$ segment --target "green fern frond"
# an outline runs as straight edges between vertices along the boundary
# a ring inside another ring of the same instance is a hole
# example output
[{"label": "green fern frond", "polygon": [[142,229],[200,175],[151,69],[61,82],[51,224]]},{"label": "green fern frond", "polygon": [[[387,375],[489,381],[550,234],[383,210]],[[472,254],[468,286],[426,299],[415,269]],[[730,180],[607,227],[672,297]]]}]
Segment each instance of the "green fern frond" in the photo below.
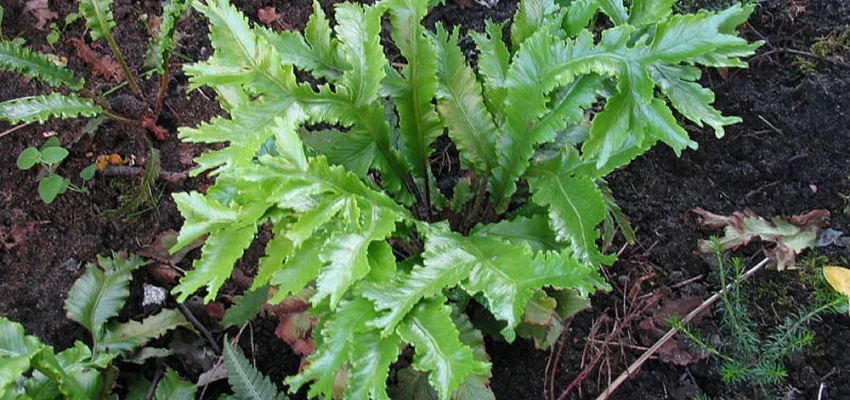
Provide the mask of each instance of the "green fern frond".
[{"label": "green fern frond", "polygon": [[532,200],[536,203],[549,209],[550,224],[555,232],[558,240],[569,242],[576,258],[592,263],[609,263],[613,261],[611,257],[605,257],[599,252],[596,241],[599,237],[599,233],[596,228],[604,219],[606,214],[605,203],[603,196],[599,189],[591,179],[584,177],[571,177],[567,175],[559,175],[557,171],[549,171],[551,173],[529,181],[533,193]]},{"label": "green fern frond", "polygon": [[443,133],[442,124],[432,103],[437,91],[437,52],[432,41],[426,35],[426,31],[421,22],[427,12],[424,2],[413,0],[391,0],[387,4],[393,29],[392,36],[407,64],[402,68],[401,77],[392,70],[387,74],[392,97],[396,99],[396,105],[399,118],[399,125],[404,158],[414,176],[422,181],[424,187],[428,187],[429,159],[432,152],[431,144]]},{"label": "green fern frond", "polygon": [[338,41],[331,36],[332,30],[328,20],[318,1],[313,0],[313,12],[309,18],[303,35],[294,31],[284,31],[277,33],[267,29],[261,29],[260,31],[282,56],[282,61],[307,71],[320,78],[325,78],[335,82],[339,79],[346,68],[338,50]]},{"label": "green fern frond", "polygon": [[177,372],[169,368],[165,373],[159,383],[158,383],[153,397],[157,400],[191,400],[195,399],[196,392],[196,388],[194,384],[182,380]]},{"label": "green fern frond", "polygon": [[439,63],[438,68],[438,77],[440,85],[437,95],[437,108],[449,130],[449,135],[459,150],[462,166],[483,173],[490,171],[496,165],[497,127],[484,102],[482,95],[482,89],[473,71],[468,65],[458,45],[458,31],[456,30],[450,35],[439,23],[434,41],[438,50]]},{"label": "green fern frond", "polygon": [[44,349],[44,345],[39,341],[37,337],[26,335],[23,326],[20,324],[9,320],[5,317],[0,317],[0,393],[7,393],[12,390],[10,386],[14,385],[17,379],[30,370],[32,359]]},{"label": "green fern frond", "polygon": [[460,334],[451,317],[451,309],[445,305],[445,298],[438,297],[419,304],[398,328],[398,333],[404,341],[412,344],[417,351],[413,361],[413,367],[420,371],[430,371],[428,380],[438,393],[440,399],[445,400],[451,398],[452,393],[462,385],[467,377],[471,375],[483,375],[488,373],[490,369],[490,362],[476,360],[472,349],[460,341]]},{"label": "green fern frond", "polygon": [[164,74],[169,56],[176,49],[175,37],[174,37],[177,25],[180,19],[191,6],[193,0],[169,0],[164,7],[158,32],[152,42],[148,54],[147,65],[155,68],[159,74]]},{"label": "green fern frond", "polygon": [[95,117],[103,112],[102,108],[89,99],[85,99],[72,94],[66,95],[59,93],[50,93],[52,94],[19,98],[0,103],[0,119],[15,123],[23,122],[28,123],[37,121],[43,123],[52,118],[68,119],[82,117]]},{"label": "green fern frond", "polygon": [[104,38],[111,37],[111,32],[116,26],[111,8],[112,0],[80,0],[79,9],[80,14],[84,17],[92,40],[97,40]]},{"label": "green fern frond", "polygon": [[149,341],[157,338],[174,329],[181,327],[194,330],[194,328],[180,311],[173,309],[165,309],[140,321],[129,321],[125,323],[113,323],[106,328],[104,336],[97,344],[99,350],[115,353],[119,353],[123,351],[130,351],[145,345]]},{"label": "green fern frond", "polygon": [[74,90],[81,89],[84,84],[83,80],[74,76],[73,72],[66,68],[56,64],[49,59],[45,55],[33,51],[19,43],[8,41],[0,41],[0,69],[3,69],[20,73],[28,77],[41,80],[53,87],[58,87],[64,85]]},{"label": "green fern frond", "polygon": [[76,281],[69,291],[65,304],[65,308],[68,318],[83,325],[95,338],[99,338],[106,321],[111,318],[117,316],[129,296],[129,284],[132,277],[131,272],[145,263],[142,259],[132,254],[127,259],[114,252],[111,258],[98,257],[97,265],[92,263],[87,266],[86,273]]},{"label": "green fern frond", "polygon": [[223,350],[224,364],[227,371],[228,381],[234,393],[234,398],[238,400],[284,400],[289,398],[278,391],[275,385],[265,376],[252,365],[248,359],[225,338]]}]

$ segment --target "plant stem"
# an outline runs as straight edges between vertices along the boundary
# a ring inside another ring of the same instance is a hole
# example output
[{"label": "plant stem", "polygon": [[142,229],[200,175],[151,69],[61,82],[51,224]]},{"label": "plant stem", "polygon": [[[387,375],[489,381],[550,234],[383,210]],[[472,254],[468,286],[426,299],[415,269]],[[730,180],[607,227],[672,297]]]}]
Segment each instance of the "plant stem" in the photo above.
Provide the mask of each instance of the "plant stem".
[{"label": "plant stem", "polygon": [[111,112],[104,109],[103,111],[104,115],[105,115],[110,118],[121,122],[128,123],[134,123],[138,121],[136,121],[119,115]]},{"label": "plant stem", "polygon": [[109,32],[105,37],[109,45],[125,76],[127,82],[133,92],[139,97],[143,97],[142,93],[122,54],[115,41],[114,37]]}]

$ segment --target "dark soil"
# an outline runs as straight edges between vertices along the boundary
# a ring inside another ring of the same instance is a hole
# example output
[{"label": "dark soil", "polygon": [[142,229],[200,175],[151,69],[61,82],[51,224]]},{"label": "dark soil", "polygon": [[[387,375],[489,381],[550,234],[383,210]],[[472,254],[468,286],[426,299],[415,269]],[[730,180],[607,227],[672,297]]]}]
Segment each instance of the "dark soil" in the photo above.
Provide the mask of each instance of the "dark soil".
[{"label": "dark soil", "polygon": [[[709,129],[688,128],[701,147],[678,158],[668,148],[660,146],[609,178],[613,192],[637,230],[637,244],[625,248],[619,262],[607,271],[615,290],[594,298],[595,309],[582,313],[572,322],[555,374],[556,398],[591,360],[582,356],[592,325],[602,317],[623,319],[623,292],[643,275],[658,274],[643,284],[641,294],[700,276],[695,282],[671,290],[673,299],[680,295],[707,297],[718,288],[710,262],[694,254],[696,241],[713,233],[698,228],[685,215],[696,206],[723,214],[748,208],[763,216],[790,215],[821,208],[832,212],[832,228],[847,231],[850,220],[844,213],[850,186],[850,69],[846,65],[849,53],[836,54],[835,62],[803,57],[817,66],[806,70],[798,57],[776,49],[808,50],[813,41],[850,22],[850,4],[844,0],[796,1],[773,0],[763,2],[742,32],[750,40],[768,40],[747,71],[707,72],[702,81],[717,93],[717,105],[725,114],[742,116],[744,123],[729,128],[724,138],[718,141]],[[79,183],[78,173],[100,154],[117,153],[143,164],[148,156],[148,133],[141,127],[107,121],[93,137],[82,135],[85,120],[29,126],[0,138],[0,254],[0,315],[22,322],[29,332],[62,349],[87,336],[82,327],[66,320],[62,305],[72,282],[83,273],[82,265],[113,250],[138,251],[164,230],[179,229],[182,221],[169,193],[197,189],[208,182],[204,178],[190,179],[181,185],[157,184],[159,199],[156,209],[123,221],[109,218],[107,211],[119,207],[118,197],[131,193],[137,182],[131,178],[99,177],[89,185],[90,195],[69,192],[50,205],[42,204],[37,195],[36,171],[18,171],[14,162],[24,147],[41,145],[47,136],[57,134],[72,153],[59,172]],[[829,399],[850,399],[850,318],[831,315],[815,326],[815,345],[792,360],[788,382],[798,392],[797,398],[815,398],[822,383]],[[712,396],[758,398],[757,394],[722,384],[712,360],[677,367],[654,359],[617,391],[616,399],[690,398],[701,392]],[[493,364],[492,388],[500,399],[538,399],[544,395],[549,351],[537,351],[530,342],[506,343],[487,341]],[[184,171],[175,126],[193,126],[221,112],[209,90],[185,94],[186,78],[178,73],[170,80],[161,124],[172,132],[165,140],[152,142],[162,153],[163,170]],[[761,272],[748,287],[756,296],[765,330],[810,298],[797,272]],[[23,37],[34,49],[66,57],[71,68],[86,79],[89,90],[107,91],[113,84],[91,76],[90,69],[75,56],[73,45],[62,40],[54,49],[45,43],[46,32],[35,30],[33,17],[22,14],[24,1],[0,0],[6,12],[2,27],[5,38]],[[148,34],[138,16],[161,14],[159,1],[115,0],[116,38],[135,71],[141,71]],[[274,335],[272,321],[255,323],[254,340],[258,367],[277,381],[297,371],[299,361]],[[506,20],[513,12],[515,1],[502,0],[495,9],[461,8],[454,2],[434,10],[427,21],[481,31],[484,19]],[[641,352],[614,347],[601,364],[568,398],[593,398]],[[275,6],[284,25],[302,30],[310,13],[311,0],[237,0],[233,2],[254,20],[260,7]],[[182,23],[179,53],[191,60],[203,60],[211,54],[203,19],[195,14]],[[0,73],[0,101],[47,92],[48,88],[14,74]],[[263,247],[255,245],[238,267],[249,276]],[[820,249],[830,262],[846,266],[847,248]],[[77,7],[69,0],[50,1],[50,8],[59,13],[59,22]],[[622,342],[640,346],[639,331],[629,326]],[[78,22],[66,28],[63,39],[83,36],[82,24]],[[155,99],[159,83],[148,80],[141,85],[148,99]],[[751,246],[743,254],[751,264],[760,259],[759,248]],[[133,97],[125,87],[112,96],[113,102]],[[806,10],[795,15],[788,5],[803,3]],[[152,277],[137,273],[135,287]],[[92,45],[96,53],[109,54],[105,46]],[[223,294],[236,294],[237,285],[230,285]],[[204,148],[182,148],[197,156]],[[330,1],[321,1],[326,11],[331,12]],[[138,317],[133,308],[122,317]],[[10,127],[0,122],[0,133]]]}]

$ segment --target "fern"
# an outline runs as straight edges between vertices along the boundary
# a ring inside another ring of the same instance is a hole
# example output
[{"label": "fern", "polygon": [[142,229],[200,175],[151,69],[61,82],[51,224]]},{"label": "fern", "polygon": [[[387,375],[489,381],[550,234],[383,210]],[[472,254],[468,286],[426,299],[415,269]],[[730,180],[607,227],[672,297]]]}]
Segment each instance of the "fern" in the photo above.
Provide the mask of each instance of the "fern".
[{"label": "fern", "polygon": [[159,28],[151,44],[147,59],[147,65],[151,66],[156,69],[157,73],[161,74],[165,74],[169,55],[176,49],[175,36],[177,24],[182,16],[191,6],[193,0],[169,0],[164,7]]},{"label": "fern", "polygon": [[88,30],[92,40],[96,41],[100,39],[105,39],[109,46],[125,77],[129,86],[136,95],[141,95],[141,92],[133,74],[131,72],[126,61],[113,36],[112,31],[116,26],[111,8],[112,0],[80,0],[79,8],[79,12],[85,19]]},{"label": "fern", "polygon": [[235,394],[234,398],[238,400],[283,400],[288,398],[285,395],[279,394],[274,384],[251,365],[248,359],[237,349],[226,340],[223,350],[225,367],[228,372],[228,381]]},{"label": "fern", "polygon": [[72,72],[68,69],[58,65],[49,60],[45,55],[35,52],[24,46],[18,43],[9,41],[0,41],[0,69],[18,72],[28,77],[41,80],[53,87],[59,87],[63,85],[75,90],[82,89],[84,82],[82,79],[76,78]]},{"label": "fern", "polygon": [[[479,50],[477,69],[472,68],[459,47],[460,33],[437,25],[433,33],[420,25],[429,10],[427,0],[384,0],[371,5],[336,4],[334,27],[316,2],[304,34],[253,27],[227,0],[209,0],[193,4],[209,21],[213,54],[207,61],[183,67],[193,87],[211,86],[230,115],[179,132],[184,141],[210,144],[217,148],[198,157],[196,174],[211,172],[216,180],[206,193],[183,193],[173,196],[186,221],[173,251],[207,236],[201,257],[174,290],[180,302],[203,288],[211,302],[263,225],[274,233],[259,264],[251,294],[240,300],[228,323],[243,321],[263,303],[266,284],[273,304],[310,286],[313,311],[320,323],[314,330],[316,349],[298,375],[286,379],[292,392],[310,383],[309,396],[360,398],[387,398],[388,371],[406,345],[414,348],[411,374],[423,374],[440,399],[488,397],[489,362],[463,312],[464,299],[453,313],[447,296],[477,301],[503,324],[500,334],[511,342],[518,334],[537,339],[560,332],[560,322],[542,333],[526,327],[528,320],[562,318],[571,303],[585,304],[588,294],[608,287],[598,273],[599,266],[614,261],[599,248],[599,225],[627,224],[602,179],[661,141],[678,152],[697,146],[676,122],[671,107],[691,121],[718,129],[738,121],[711,108],[712,94],[697,84],[696,65],[735,67],[758,46],[736,37],[734,29],[753,9],[739,5],[722,12],[683,16],[671,14],[672,2],[633,1],[630,9],[620,1],[575,1],[565,9],[548,0],[523,0],[511,25],[509,44],[502,37],[503,25],[487,23],[484,32],[471,34]],[[467,169],[447,202],[431,167],[436,138],[445,133],[458,149],[462,169]],[[390,36],[403,59],[400,66],[386,59],[380,36],[382,17],[389,14]],[[598,41],[584,26],[602,11],[616,26],[603,31]],[[296,80],[295,69],[312,74],[318,85]],[[345,389],[333,385],[347,376]],[[335,127],[324,131],[309,128],[318,125]]]},{"label": "fern", "polygon": [[158,383],[153,397],[157,400],[191,400],[195,399],[196,390],[195,386],[191,383],[181,380],[179,375],[173,370],[169,368],[165,373],[159,383]]},{"label": "fern", "polygon": [[86,273],[74,283],[68,294],[65,304],[68,318],[82,325],[97,339],[100,335],[107,320],[118,315],[126,300],[129,295],[129,282],[131,278],[131,272],[143,264],[142,260],[134,255],[126,259],[114,253],[112,259],[99,257],[97,265],[89,263]]},{"label": "fern", "polygon": [[98,40],[102,38],[111,37],[111,32],[116,26],[111,8],[112,0],[80,0],[79,12],[84,18],[92,40]]},{"label": "fern", "polygon": [[43,123],[48,119],[54,117],[68,119],[82,116],[89,117],[95,117],[103,112],[102,108],[89,99],[81,98],[75,95],[64,95],[60,93],[50,93],[52,94],[19,98],[0,103],[0,120],[6,120],[12,123],[24,122],[28,123],[37,121]]}]

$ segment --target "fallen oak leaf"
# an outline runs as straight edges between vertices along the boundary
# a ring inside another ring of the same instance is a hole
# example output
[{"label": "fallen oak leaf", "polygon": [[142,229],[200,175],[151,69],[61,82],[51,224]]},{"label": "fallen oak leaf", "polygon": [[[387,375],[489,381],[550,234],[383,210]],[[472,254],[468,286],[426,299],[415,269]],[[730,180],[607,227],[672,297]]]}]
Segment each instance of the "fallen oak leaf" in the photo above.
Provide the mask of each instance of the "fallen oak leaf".
[{"label": "fallen oak leaf", "polygon": [[124,75],[118,63],[108,56],[99,57],[82,39],[76,38],[71,38],[67,40],[72,43],[76,49],[76,56],[92,68],[92,74],[106,79],[111,80],[115,83],[119,83],[125,80]]},{"label": "fallen oak leaf", "polygon": [[33,26],[38,30],[45,31],[47,23],[51,20],[58,18],[58,13],[55,12],[49,9],[48,0],[28,0],[24,6],[23,13],[28,13],[36,19],[36,22]]},{"label": "fallen oak leaf", "polygon": [[[771,249],[765,248],[764,253],[774,264],[777,270],[781,271],[794,266],[797,255],[804,250],[816,246],[819,230],[824,227],[830,216],[829,210],[813,210],[806,214],[789,217],[774,217],[770,221],[748,210],[735,212],[730,216],[724,216],[712,213],[701,208],[695,208],[692,212],[697,215],[697,224],[712,228],[724,228],[724,233],[719,242],[721,250],[726,251],[736,249],[749,243],[755,239],[774,243],[775,247]],[[711,254],[714,250],[714,245],[711,240],[700,240],[698,244],[700,253]]]}]

